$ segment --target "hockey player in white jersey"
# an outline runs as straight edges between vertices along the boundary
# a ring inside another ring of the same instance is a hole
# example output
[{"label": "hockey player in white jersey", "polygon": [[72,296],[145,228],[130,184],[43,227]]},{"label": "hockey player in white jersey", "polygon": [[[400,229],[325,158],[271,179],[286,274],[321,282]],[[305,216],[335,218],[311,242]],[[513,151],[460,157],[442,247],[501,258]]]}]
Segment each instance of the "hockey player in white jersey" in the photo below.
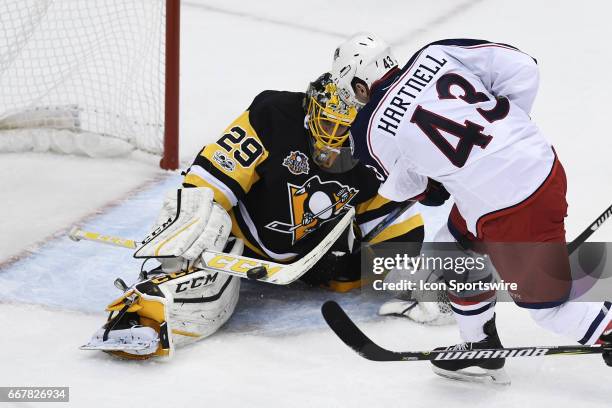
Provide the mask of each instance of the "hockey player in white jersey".
[{"label": "hockey player in white jersey", "polygon": [[[540,326],[586,345],[612,342],[611,302],[567,302],[571,285],[570,270],[565,240],[564,218],[567,210],[565,173],[556,153],[529,116],[537,91],[539,76],[536,60],[512,46],[480,40],[457,39],[434,42],[418,50],[401,69],[388,46],[373,34],[358,34],[340,45],[335,52],[332,71],[339,86],[339,93],[346,101],[362,106],[351,129],[356,145],[356,155],[361,161],[376,168],[387,178],[378,191],[383,197],[398,201],[421,198],[436,183],[441,183],[455,201],[447,224],[435,239],[441,241],[456,240],[465,246],[488,255],[502,279],[517,283],[517,290],[510,293],[516,304],[529,310],[532,317]],[[495,294],[487,291],[476,298],[459,298],[448,293],[464,344],[449,347],[459,349],[495,348],[502,346],[495,327]],[[482,375],[503,381],[504,359],[433,361],[436,373],[454,378],[466,379],[465,369],[476,366],[486,369]],[[603,359],[612,366],[612,356],[606,351]]]}]

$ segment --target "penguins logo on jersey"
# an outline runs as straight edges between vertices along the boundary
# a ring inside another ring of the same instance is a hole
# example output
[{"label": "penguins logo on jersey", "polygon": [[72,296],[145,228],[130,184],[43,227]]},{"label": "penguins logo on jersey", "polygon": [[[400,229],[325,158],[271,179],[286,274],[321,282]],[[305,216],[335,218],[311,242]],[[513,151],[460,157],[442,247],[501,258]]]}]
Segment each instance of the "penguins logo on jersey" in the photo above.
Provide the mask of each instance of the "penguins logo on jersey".
[{"label": "penguins logo on jersey", "polygon": [[313,176],[300,186],[287,183],[288,187],[289,199],[291,214],[291,222],[287,223],[279,221],[273,221],[265,227],[278,232],[292,234],[292,242],[294,243],[301,239],[327,222],[337,217],[353,206],[347,205],[360,190],[341,184],[336,181],[328,181],[322,182],[318,176]]}]

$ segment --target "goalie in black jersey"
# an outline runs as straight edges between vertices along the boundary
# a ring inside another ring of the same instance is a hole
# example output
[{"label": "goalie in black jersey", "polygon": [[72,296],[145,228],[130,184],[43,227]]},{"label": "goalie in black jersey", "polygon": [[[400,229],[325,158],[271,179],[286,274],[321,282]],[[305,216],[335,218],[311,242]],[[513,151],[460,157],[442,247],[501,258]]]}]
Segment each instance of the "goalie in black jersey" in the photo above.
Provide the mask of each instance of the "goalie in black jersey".
[{"label": "goalie in black jersey", "polygon": [[[354,235],[363,236],[402,203],[392,202],[376,194],[383,177],[376,170],[359,163],[352,156],[352,141],[349,128],[356,115],[356,108],[340,101],[330,74],[326,73],[310,84],[306,92],[265,91],[256,96],[249,107],[229,125],[218,140],[205,146],[184,174],[183,188],[168,195],[153,233],[135,256],[158,259],[163,266],[143,276],[142,282],[127,290],[123,297],[109,306],[109,310],[125,313],[120,319],[111,320],[95,335],[89,346],[129,357],[171,354],[175,346],[205,337],[216,331],[232,314],[238,298],[240,279],[229,275],[220,276],[205,270],[183,273],[206,248],[284,263],[293,262],[313,249],[326,235],[330,226],[351,208],[355,208],[356,216],[353,227],[336,244],[334,253],[343,252],[348,254],[340,258],[330,253],[302,278],[309,283],[326,286],[338,292],[360,287],[359,256],[350,256]],[[424,235],[423,219],[415,209],[409,209],[369,242],[374,243],[385,241],[422,242]]]},{"label": "goalie in black jersey", "polygon": [[[324,74],[308,86],[307,93],[274,91],[264,91],[257,96],[246,111],[230,124],[217,142],[205,146],[186,173],[183,187],[206,187],[214,191],[214,198],[230,214],[232,221],[232,235],[242,239],[245,245],[244,255],[284,262],[290,262],[310,251],[326,234],[325,225],[341,216],[348,208],[355,207],[357,233],[364,235],[392,210],[401,205],[383,198],[376,193],[382,179],[375,169],[363,166],[353,159],[351,138],[349,128],[356,114],[356,108],[340,101],[330,74]],[[423,241],[423,221],[416,211],[408,211],[372,241]],[[335,271],[323,277],[314,270],[308,277],[341,291],[359,286],[359,264],[352,269]]]}]

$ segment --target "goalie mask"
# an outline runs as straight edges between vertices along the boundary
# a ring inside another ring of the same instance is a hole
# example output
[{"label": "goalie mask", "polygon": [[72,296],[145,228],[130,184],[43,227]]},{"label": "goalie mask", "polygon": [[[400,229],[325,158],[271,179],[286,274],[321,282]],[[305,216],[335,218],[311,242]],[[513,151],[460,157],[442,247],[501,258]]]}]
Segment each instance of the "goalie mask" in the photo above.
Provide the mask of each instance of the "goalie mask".
[{"label": "goalie mask", "polygon": [[353,143],[349,129],[357,114],[355,107],[346,103],[339,98],[336,86],[330,73],[325,73],[310,84],[306,92],[304,103],[306,112],[305,125],[310,134],[312,160],[323,170],[333,173],[342,173],[351,169],[359,162],[353,156]]}]

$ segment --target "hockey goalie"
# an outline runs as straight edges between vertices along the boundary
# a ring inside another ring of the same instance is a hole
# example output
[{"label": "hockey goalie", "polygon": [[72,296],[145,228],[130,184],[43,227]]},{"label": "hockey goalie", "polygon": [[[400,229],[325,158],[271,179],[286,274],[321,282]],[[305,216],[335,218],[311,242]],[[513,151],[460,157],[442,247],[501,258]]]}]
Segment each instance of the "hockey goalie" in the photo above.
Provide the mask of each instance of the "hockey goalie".
[{"label": "hockey goalie", "polygon": [[[198,267],[198,260],[205,249],[281,263],[291,263],[303,257],[325,239],[330,228],[350,210],[355,212],[355,219],[341,239],[347,255],[327,268],[324,259],[300,278],[308,283],[338,291],[345,291],[361,286],[359,256],[350,256],[356,238],[365,235],[392,211],[404,203],[391,202],[376,193],[384,178],[376,170],[355,161],[349,128],[356,114],[356,109],[339,98],[330,74],[326,73],[310,84],[306,92],[263,91],[254,99],[248,109],[230,124],[219,139],[203,148],[185,173],[182,188],[168,193],[153,230],[135,253],[135,257],[156,260],[159,266],[141,273],[137,283],[130,287],[121,282],[115,282],[125,293],[108,306],[109,319],[84,348],[102,350],[124,358],[148,358],[152,356],[171,356],[177,346],[205,338],[219,329],[232,315],[239,296],[240,278]],[[369,242],[373,244],[385,241],[422,242],[424,234],[423,220],[416,210],[409,208]],[[422,196],[430,205],[442,204],[449,195],[433,184]]]}]

